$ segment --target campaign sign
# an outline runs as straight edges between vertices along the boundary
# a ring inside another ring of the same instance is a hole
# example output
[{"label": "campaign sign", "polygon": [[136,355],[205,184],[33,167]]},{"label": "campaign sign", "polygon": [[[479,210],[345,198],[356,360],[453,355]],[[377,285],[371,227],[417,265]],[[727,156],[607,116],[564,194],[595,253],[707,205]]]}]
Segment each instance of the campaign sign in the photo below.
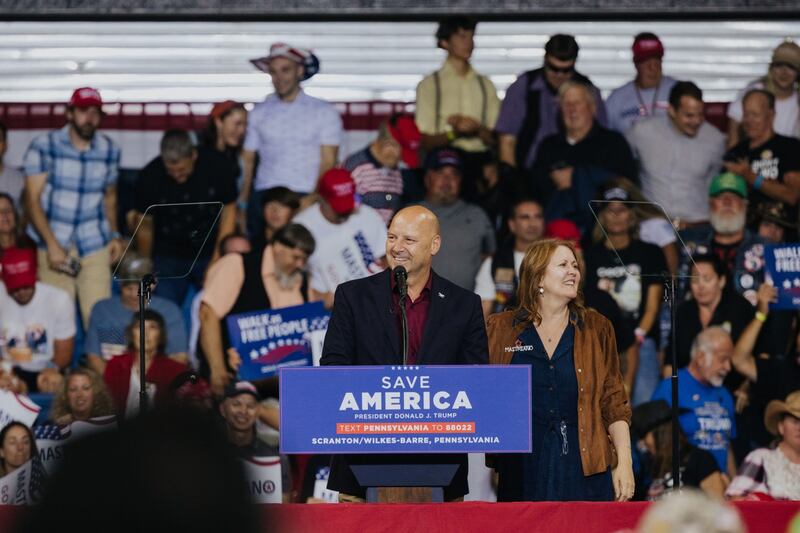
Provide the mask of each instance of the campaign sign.
[{"label": "campaign sign", "polygon": [[280,457],[249,457],[242,459],[247,483],[247,489],[253,502],[256,503],[282,503],[282,481]]},{"label": "campaign sign", "polygon": [[310,366],[313,360],[312,345],[319,332],[326,330],[330,315],[324,308],[322,302],[314,302],[298,306],[237,314],[227,317],[227,324],[231,346],[236,349],[242,361],[238,371],[240,380],[256,380],[276,375],[278,370],[285,367]]},{"label": "campaign sign", "polygon": [[476,366],[356,366],[301,368],[285,368],[280,370],[281,410],[280,450],[284,453],[338,454],[343,453],[390,453],[531,452],[531,372],[529,366]]},{"label": "campaign sign", "polygon": [[8,390],[0,389],[0,430],[12,421],[18,421],[23,423],[29,427],[33,425],[41,410],[40,406],[35,403],[27,396],[14,393]]},{"label": "campaign sign", "polygon": [[770,309],[800,309],[800,242],[776,245],[769,245],[765,247],[766,272],[767,279],[778,289],[778,301],[770,304]]}]

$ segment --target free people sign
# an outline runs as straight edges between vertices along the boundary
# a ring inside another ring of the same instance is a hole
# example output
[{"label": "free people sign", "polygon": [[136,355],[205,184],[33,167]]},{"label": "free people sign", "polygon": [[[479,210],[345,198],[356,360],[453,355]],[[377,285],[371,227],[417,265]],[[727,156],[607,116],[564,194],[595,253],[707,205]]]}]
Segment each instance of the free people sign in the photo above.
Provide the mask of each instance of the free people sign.
[{"label": "free people sign", "polygon": [[521,365],[505,366],[476,366],[361,366],[298,368],[285,368],[280,370],[281,410],[281,453],[404,453],[531,452],[531,367]]}]

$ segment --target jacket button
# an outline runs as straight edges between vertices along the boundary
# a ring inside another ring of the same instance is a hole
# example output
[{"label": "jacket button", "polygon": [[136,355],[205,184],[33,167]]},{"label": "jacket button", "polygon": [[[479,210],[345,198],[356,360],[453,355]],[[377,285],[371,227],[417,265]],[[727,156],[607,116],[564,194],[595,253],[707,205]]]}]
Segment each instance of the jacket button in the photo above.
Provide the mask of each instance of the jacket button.
[{"label": "jacket button", "polygon": [[578,372],[581,373],[582,371],[582,369],[578,368]]},{"label": "jacket button", "polygon": [[582,412],[582,407],[579,407],[579,412]]},{"label": "jacket button", "polygon": [[585,452],[586,452],[586,448],[582,448],[582,451]]},{"label": "jacket button", "polygon": [[584,392],[584,388],[582,386],[580,389],[581,392]]}]

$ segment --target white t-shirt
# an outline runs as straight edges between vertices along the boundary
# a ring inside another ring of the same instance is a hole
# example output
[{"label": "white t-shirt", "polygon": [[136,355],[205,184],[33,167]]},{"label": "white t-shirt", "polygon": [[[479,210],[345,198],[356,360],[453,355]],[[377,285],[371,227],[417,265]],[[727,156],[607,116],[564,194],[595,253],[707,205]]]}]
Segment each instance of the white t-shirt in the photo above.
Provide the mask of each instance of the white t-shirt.
[{"label": "white t-shirt", "polygon": [[[491,272],[492,257],[487,257],[483,262],[476,277],[475,284],[475,293],[479,295],[482,301],[494,301],[496,296],[496,291],[494,281]],[[515,276],[519,276],[520,267],[525,254],[526,253],[514,250],[514,262]]]},{"label": "white t-shirt", "polygon": [[296,215],[293,221],[306,227],[313,235],[316,245],[315,250],[309,259],[308,264],[311,277],[310,285],[316,292],[333,292],[340,283],[362,278],[383,270],[375,262],[385,255],[385,245],[387,234],[385,223],[376,210],[363,204],[341,224],[334,224],[325,219],[318,203]]},{"label": "white t-shirt", "polygon": [[[131,369],[128,394],[126,400],[125,418],[131,418],[137,415],[140,409],[140,396],[141,382],[139,376],[140,370],[137,366],[133,365]],[[154,401],[156,390],[156,383],[146,383],[145,390],[148,399],[147,402],[148,406],[152,406]]]},{"label": "white t-shirt", "polygon": [[[796,93],[788,98],[775,100],[775,116],[773,126],[775,133],[796,138],[800,137],[800,110],[799,95]],[[760,82],[755,82],[748,85],[729,106],[727,114],[729,118],[733,119],[741,123],[743,114],[742,99],[747,92],[752,89],[763,89],[764,85]]]},{"label": "white t-shirt", "polygon": [[677,241],[675,230],[670,222],[663,218],[657,217],[644,220],[640,223],[639,237],[641,241],[656,245],[661,248]]},{"label": "white t-shirt", "polygon": [[47,367],[54,355],[54,340],[64,340],[76,336],[75,303],[64,290],[37,281],[33,298],[27,305],[21,306],[7,294],[4,284],[0,283],[0,345],[4,359],[27,371],[38,372]]}]

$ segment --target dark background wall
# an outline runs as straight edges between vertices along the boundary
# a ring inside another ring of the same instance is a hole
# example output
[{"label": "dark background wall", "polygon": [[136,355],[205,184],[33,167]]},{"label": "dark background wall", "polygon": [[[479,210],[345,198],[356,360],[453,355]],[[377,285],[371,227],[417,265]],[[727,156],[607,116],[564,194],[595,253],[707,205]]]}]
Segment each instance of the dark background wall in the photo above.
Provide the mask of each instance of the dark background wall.
[{"label": "dark background wall", "polygon": [[168,18],[187,19],[244,19],[255,20],[278,19],[304,19],[311,20],[323,18],[344,19],[372,18],[409,19],[431,19],[446,13],[469,13],[486,18],[507,20],[525,18],[530,19],[583,17],[598,18],[662,17],[666,18],[683,17],[723,18],[740,17],[779,18],[800,16],[800,2],[796,0],[459,0],[452,1],[440,0],[276,0],[270,1],[242,0],[4,0],[0,4],[0,17],[7,19],[40,19],[44,18],[73,19],[89,18],[140,19]]}]

